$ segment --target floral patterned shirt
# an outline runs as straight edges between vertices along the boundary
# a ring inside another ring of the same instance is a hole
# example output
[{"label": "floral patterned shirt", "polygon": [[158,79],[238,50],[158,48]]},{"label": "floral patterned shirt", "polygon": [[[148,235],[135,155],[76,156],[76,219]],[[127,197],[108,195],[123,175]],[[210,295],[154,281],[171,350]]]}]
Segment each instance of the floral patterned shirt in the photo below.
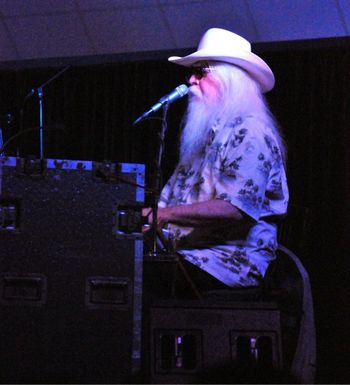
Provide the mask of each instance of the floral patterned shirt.
[{"label": "floral patterned shirt", "polygon": [[253,219],[253,225],[245,229],[237,227],[206,227],[192,228],[169,224],[168,229],[178,252],[188,261],[196,265],[229,286],[251,286],[258,285],[265,272],[270,261],[275,258],[277,228],[273,218],[286,213],[289,197],[285,171],[279,148],[273,132],[260,118],[250,116],[243,118],[237,117],[222,127],[218,122],[212,129],[210,138],[201,157],[189,165],[179,164],[168,182],[163,188],[158,207],[164,207],[220,199],[228,201]]}]

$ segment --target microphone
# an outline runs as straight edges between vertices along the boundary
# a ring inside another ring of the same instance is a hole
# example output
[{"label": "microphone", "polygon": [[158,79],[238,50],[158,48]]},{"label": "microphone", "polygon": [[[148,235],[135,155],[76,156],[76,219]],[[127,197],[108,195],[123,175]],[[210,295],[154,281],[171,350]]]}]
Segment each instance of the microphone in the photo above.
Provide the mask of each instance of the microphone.
[{"label": "microphone", "polygon": [[147,111],[134,121],[133,125],[135,125],[145,118],[147,117],[154,112],[155,112],[161,108],[164,104],[169,104],[184,96],[188,93],[188,88],[185,84],[181,84],[168,94],[164,96],[155,104]]}]

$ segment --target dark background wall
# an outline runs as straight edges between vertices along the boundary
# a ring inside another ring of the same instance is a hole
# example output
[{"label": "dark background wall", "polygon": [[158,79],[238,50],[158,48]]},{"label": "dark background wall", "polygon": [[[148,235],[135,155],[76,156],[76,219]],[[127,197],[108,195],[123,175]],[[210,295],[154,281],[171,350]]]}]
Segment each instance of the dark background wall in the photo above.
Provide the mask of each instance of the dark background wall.
[{"label": "dark background wall", "polygon": [[[282,128],[289,149],[288,166],[288,176],[292,202],[309,208],[311,213],[311,231],[307,236],[307,247],[300,256],[310,275],[315,306],[318,353],[317,382],[322,383],[346,383],[350,380],[348,364],[350,358],[348,326],[350,322],[349,297],[350,282],[348,277],[350,249],[348,244],[349,224],[349,202],[350,88],[350,43],[333,46],[293,46],[286,43],[273,46],[259,46],[257,51],[271,66],[277,79],[276,88],[267,95],[269,103]],[[45,158],[104,160],[147,164],[147,182],[151,184],[157,150],[157,135],[160,125],[159,114],[135,127],[131,124],[139,115],[165,94],[184,81],[186,73],[184,68],[170,64],[165,59],[94,65],[73,66],[44,88]],[[32,88],[37,88],[57,73],[58,68],[33,68],[24,70],[0,72],[0,108],[1,124],[5,141],[23,131],[8,143],[6,154],[25,156],[32,154],[39,156],[39,106],[36,94],[24,102],[25,97]],[[168,115],[168,128],[163,166],[164,181],[168,178],[177,160],[178,127],[185,107],[185,98],[171,105]],[[13,115],[12,123],[5,117],[8,113]]]}]

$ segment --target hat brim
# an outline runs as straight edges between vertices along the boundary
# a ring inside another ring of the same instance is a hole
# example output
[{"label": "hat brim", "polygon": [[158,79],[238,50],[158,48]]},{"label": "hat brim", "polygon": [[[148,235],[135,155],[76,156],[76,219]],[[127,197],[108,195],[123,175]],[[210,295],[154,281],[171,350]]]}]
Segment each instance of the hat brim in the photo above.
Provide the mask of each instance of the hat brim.
[{"label": "hat brim", "polygon": [[235,54],[230,53],[230,55],[224,54],[221,52],[214,52],[203,49],[184,57],[174,56],[169,57],[168,60],[173,63],[185,66],[190,67],[201,61],[220,61],[235,65],[245,70],[260,84],[262,92],[268,92],[274,87],[275,79],[272,71],[268,65],[258,56],[251,52],[244,51],[240,51]]}]

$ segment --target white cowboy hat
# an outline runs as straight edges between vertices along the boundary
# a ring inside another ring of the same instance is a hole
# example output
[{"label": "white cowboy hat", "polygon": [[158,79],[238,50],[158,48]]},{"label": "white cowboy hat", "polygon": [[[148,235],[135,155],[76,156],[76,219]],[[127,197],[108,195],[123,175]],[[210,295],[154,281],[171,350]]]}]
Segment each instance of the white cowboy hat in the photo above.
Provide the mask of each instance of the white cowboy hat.
[{"label": "white cowboy hat", "polygon": [[185,57],[174,56],[168,57],[168,61],[188,67],[194,66],[196,62],[205,61],[220,61],[233,64],[244,69],[260,84],[262,92],[268,92],[274,87],[275,79],[272,71],[268,65],[258,56],[251,52],[251,45],[249,41],[238,35],[230,31],[218,28],[211,28],[204,34],[199,43],[197,51]]}]

